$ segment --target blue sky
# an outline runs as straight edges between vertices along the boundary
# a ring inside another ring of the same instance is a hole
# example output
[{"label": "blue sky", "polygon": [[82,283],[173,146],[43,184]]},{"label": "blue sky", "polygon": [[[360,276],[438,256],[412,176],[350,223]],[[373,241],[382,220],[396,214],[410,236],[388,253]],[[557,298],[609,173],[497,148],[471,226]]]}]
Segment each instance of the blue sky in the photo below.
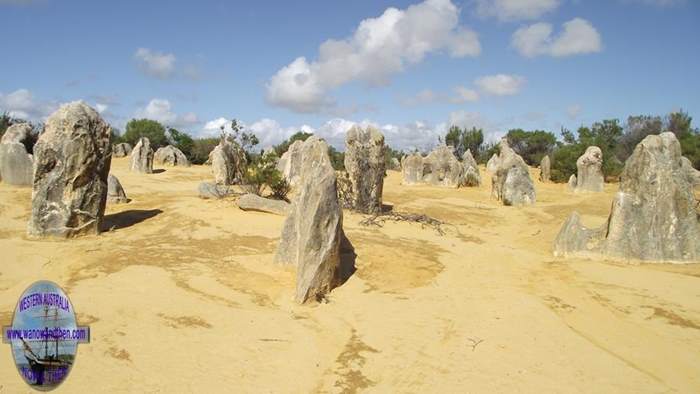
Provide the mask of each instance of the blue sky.
[{"label": "blue sky", "polygon": [[0,66],[0,109],[40,122],[63,102],[82,99],[98,109],[113,126],[121,129],[132,117],[149,117],[196,135],[215,135],[220,124],[234,116],[259,135],[263,145],[274,144],[299,129],[316,132],[337,146],[342,146],[343,133],[354,122],[381,126],[390,144],[402,148],[429,146],[451,124],[483,127],[492,140],[514,127],[547,129],[558,133],[560,126],[571,128],[605,118],[624,118],[633,114],[664,114],[680,107],[700,117],[700,78],[696,70],[700,61],[700,2],[685,0],[484,0],[370,1],[236,2],[214,1],[182,2],[0,0],[4,56]]}]

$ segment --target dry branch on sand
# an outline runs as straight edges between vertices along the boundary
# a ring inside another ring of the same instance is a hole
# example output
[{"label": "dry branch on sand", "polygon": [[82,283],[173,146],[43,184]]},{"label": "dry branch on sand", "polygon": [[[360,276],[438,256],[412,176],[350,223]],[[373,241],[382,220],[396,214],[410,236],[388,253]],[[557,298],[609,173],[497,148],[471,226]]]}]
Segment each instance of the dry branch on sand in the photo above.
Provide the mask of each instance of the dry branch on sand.
[{"label": "dry branch on sand", "polygon": [[366,218],[359,222],[360,225],[367,226],[375,226],[382,227],[386,221],[403,222],[412,222],[421,224],[421,228],[425,228],[428,227],[433,229],[440,235],[445,235],[445,229],[442,227],[448,224],[441,221],[423,214],[395,212],[391,211],[389,212],[384,212],[375,214]]}]

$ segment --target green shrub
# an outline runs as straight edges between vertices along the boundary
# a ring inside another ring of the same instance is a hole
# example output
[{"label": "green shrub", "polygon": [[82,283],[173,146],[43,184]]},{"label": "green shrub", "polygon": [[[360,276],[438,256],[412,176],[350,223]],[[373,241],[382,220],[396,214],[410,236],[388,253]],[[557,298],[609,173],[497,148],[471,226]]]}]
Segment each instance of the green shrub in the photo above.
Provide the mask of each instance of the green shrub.
[{"label": "green shrub", "polygon": [[277,157],[275,154],[265,154],[257,156],[254,162],[247,168],[244,181],[244,189],[248,192],[258,195],[262,195],[266,187],[270,189],[272,197],[285,200],[291,188],[280,172],[276,167]]},{"label": "green shrub", "polygon": [[132,119],[127,123],[125,132],[122,139],[134,146],[142,136],[149,139],[151,147],[154,151],[161,147],[168,145],[168,141],[166,135],[166,131],[165,127],[156,121],[148,119]]},{"label": "green shrub", "polygon": [[192,146],[190,160],[193,164],[202,164],[206,163],[209,157],[210,152],[219,144],[220,138],[213,137],[215,138],[204,138],[194,139]]}]

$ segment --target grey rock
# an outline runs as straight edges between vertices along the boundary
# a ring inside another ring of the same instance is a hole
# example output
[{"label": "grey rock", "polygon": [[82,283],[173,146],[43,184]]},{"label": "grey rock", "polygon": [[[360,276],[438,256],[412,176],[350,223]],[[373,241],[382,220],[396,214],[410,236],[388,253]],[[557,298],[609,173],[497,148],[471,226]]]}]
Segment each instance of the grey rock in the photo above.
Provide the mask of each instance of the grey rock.
[{"label": "grey rock", "polygon": [[230,187],[227,185],[222,185],[210,182],[203,182],[199,184],[198,189],[199,197],[205,199],[222,199],[230,195],[231,193]]},{"label": "grey rock", "polygon": [[470,150],[468,149],[463,155],[462,164],[464,168],[464,175],[463,184],[466,186],[480,186],[481,182],[481,178],[479,169],[476,161],[472,155]]},{"label": "grey rock", "polygon": [[603,192],[604,179],[602,171],[603,156],[600,148],[596,146],[589,146],[586,150],[584,154],[577,159],[577,181],[576,192]]},{"label": "grey rock", "polygon": [[130,167],[131,171],[150,174],[153,173],[153,159],[154,153],[150,145],[149,139],[145,137],[141,137],[133,149],[130,154]]},{"label": "grey rock", "polygon": [[557,257],[583,253],[597,254],[626,259],[631,258],[652,261],[696,262],[700,261],[700,228],[696,211],[693,189],[681,160],[680,145],[673,133],[667,132],[658,135],[649,135],[640,142],[626,162],[621,175],[620,189],[614,199],[608,221],[601,228],[589,230],[582,225],[575,211],[561,229],[554,243],[554,252]]},{"label": "grey rock", "polygon": [[500,143],[500,152],[494,163],[498,165],[497,169],[492,177],[492,195],[503,202],[506,205],[527,205],[534,204],[536,200],[536,195],[533,182],[529,174],[529,168],[523,159],[513,150],[509,146],[507,141],[504,137]]},{"label": "grey rock", "polygon": [[689,159],[685,157],[681,157],[682,163],[681,163],[689,182],[694,186],[700,186],[700,171],[696,170]]},{"label": "grey rock", "polygon": [[116,176],[109,174],[108,179],[108,185],[107,202],[115,204],[126,203],[129,201],[123,188],[120,182]]},{"label": "grey rock", "polygon": [[108,189],[108,177],[111,161],[111,128],[96,111],[82,102],[73,102],[62,106],[48,118],[45,128],[34,148],[34,174],[32,198],[32,210],[27,232],[32,236],[57,236],[66,238],[84,234],[98,234],[104,213]]},{"label": "grey rock", "polygon": [[32,155],[27,153],[24,144],[16,142],[4,142],[0,144],[0,179],[5,183],[16,186],[31,186],[33,177],[33,162]]},{"label": "grey rock", "polygon": [[569,190],[571,191],[575,191],[577,184],[577,178],[575,174],[572,174],[569,179],[567,185]]},{"label": "grey rock", "polygon": [[290,204],[284,201],[264,198],[255,194],[250,193],[244,195],[239,198],[238,203],[239,208],[245,211],[256,211],[276,214],[279,215],[285,216],[289,213]]},{"label": "grey rock", "polygon": [[0,140],[0,144],[16,143],[25,144],[31,139],[32,131],[33,133],[32,126],[28,123],[16,123],[9,127],[8,127]]},{"label": "grey rock", "polygon": [[401,162],[402,174],[402,183],[405,185],[414,185],[419,184],[423,182],[423,177],[424,169],[423,158],[420,154],[416,152],[407,155],[403,157]]},{"label": "grey rock", "polygon": [[401,169],[401,164],[399,160],[395,157],[392,157],[389,163],[389,168],[387,169],[394,171],[400,171]]},{"label": "grey rock", "polygon": [[342,224],[343,214],[337,197],[336,176],[328,156],[328,145],[313,135],[305,141],[301,147],[301,178],[299,182],[299,193],[294,200],[286,219],[275,259],[279,263],[289,263],[297,265],[297,279],[295,300],[299,303],[321,299],[341,282],[340,271],[340,247],[343,236]]},{"label": "grey rock", "polygon": [[189,167],[190,163],[184,153],[177,148],[171,145],[167,145],[169,146],[162,147],[157,150],[154,155],[154,161],[156,164],[172,166],[182,166]]},{"label": "grey rock", "polygon": [[130,144],[126,143],[120,143],[113,146],[113,157],[124,157],[129,156],[132,150],[132,148]]},{"label": "grey rock", "polygon": [[217,184],[225,185],[240,184],[244,179],[247,163],[245,153],[235,141],[223,140],[214,148],[210,155],[214,177]]},{"label": "grey rock", "polygon": [[454,188],[463,186],[464,180],[464,168],[455,156],[451,147],[444,145],[440,145],[433,150],[424,160],[424,181],[429,184]]},{"label": "grey rock", "polygon": [[290,185],[294,187],[298,184],[301,178],[301,162],[303,141],[297,140],[289,146],[288,150],[284,153],[277,164],[277,168]]},{"label": "grey rock", "polygon": [[498,169],[499,165],[499,159],[498,155],[494,153],[488,161],[487,160],[486,168],[491,174],[495,174]]},{"label": "grey rock", "polygon": [[346,147],[344,161],[345,169],[351,182],[351,208],[363,213],[379,213],[382,209],[382,197],[385,172],[385,156],[386,150],[383,134],[373,127],[362,128],[354,125],[346,134]]},{"label": "grey rock", "polygon": [[540,173],[539,177],[540,181],[545,182],[550,182],[551,178],[551,165],[549,156],[545,155],[542,159],[540,163]]}]

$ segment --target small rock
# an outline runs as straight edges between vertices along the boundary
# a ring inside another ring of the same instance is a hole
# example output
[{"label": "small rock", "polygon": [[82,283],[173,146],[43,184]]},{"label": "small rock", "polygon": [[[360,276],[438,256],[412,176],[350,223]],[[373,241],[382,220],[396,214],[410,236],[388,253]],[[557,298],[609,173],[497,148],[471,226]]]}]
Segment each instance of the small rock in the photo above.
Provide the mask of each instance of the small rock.
[{"label": "small rock", "polygon": [[128,199],[122,186],[120,182],[116,176],[109,174],[108,179],[108,188],[107,201],[114,204],[127,203]]},{"label": "small rock", "polygon": [[284,201],[264,198],[255,194],[250,193],[244,195],[239,198],[238,203],[239,208],[245,211],[256,211],[276,214],[279,215],[285,216],[289,213],[290,204]]}]

